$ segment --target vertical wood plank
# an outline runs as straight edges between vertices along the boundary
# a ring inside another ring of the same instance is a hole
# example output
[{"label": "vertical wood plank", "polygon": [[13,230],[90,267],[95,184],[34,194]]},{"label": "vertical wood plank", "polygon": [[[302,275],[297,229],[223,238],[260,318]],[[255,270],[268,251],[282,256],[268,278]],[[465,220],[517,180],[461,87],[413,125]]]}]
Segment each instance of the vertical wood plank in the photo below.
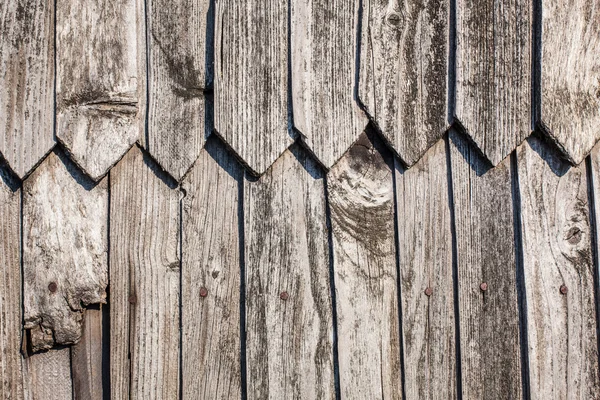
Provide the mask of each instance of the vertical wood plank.
[{"label": "vertical wood plank", "polygon": [[103,355],[103,333],[102,328],[103,316],[101,307],[87,309],[84,317],[82,338],[80,342],[71,347],[71,353],[72,379],[73,391],[73,398],[77,400],[103,400],[103,367],[102,363]]},{"label": "vertical wood plank", "polygon": [[329,399],[335,398],[333,360],[333,323],[329,281],[328,242],[326,231],[325,185],[319,167],[296,146],[285,152],[269,171],[256,182],[246,178],[244,186],[245,247],[246,277],[246,315],[248,386],[248,399],[310,398]]},{"label": "vertical wood plank", "polygon": [[455,331],[451,220],[449,201],[446,149],[444,141],[438,141],[414,167],[404,171],[396,161],[396,181],[398,236],[398,248],[401,277],[403,344],[406,382],[405,387],[407,398],[429,398],[457,399],[456,382]]},{"label": "vertical wood plank", "polygon": [[223,144],[210,139],[194,167],[181,184],[185,194],[182,209],[182,258],[182,325],[182,373],[184,398],[230,399],[241,398],[240,331],[240,246],[239,193],[243,176],[243,169],[224,148]]},{"label": "vertical wood plank", "polygon": [[596,330],[596,311],[586,170],[584,165],[571,169],[537,138],[531,136],[518,150],[518,165],[522,206],[522,217],[525,279],[527,298],[529,361],[532,399],[586,399],[597,398],[600,391],[600,382],[598,374],[598,354]]},{"label": "vertical wood plank", "polygon": [[516,275],[516,263],[510,159],[506,159],[495,168],[489,169],[488,164],[464,137],[451,130],[450,137],[450,153],[456,229],[459,319],[462,377],[462,396],[466,399],[522,398],[522,380],[520,354],[519,318]]},{"label": "vertical wood plank", "polygon": [[327,179],[331,217],[338,325],[339,366],[341,393],[341,398],[373,398],[402,399],[400,363],[400,344],[394,222],[394,194],[391,160],[386,160],[379,151],[384,147],[379,139],[370,134],[363,133],[358,141],[329,172]]},{"label": "vertical wood plank", "polygon": [[31,400],[68,400],[73,398],[71,374],[70,352],[70,348],[67,347],[34,354],[27,359],[29,384],[28,395]]}]

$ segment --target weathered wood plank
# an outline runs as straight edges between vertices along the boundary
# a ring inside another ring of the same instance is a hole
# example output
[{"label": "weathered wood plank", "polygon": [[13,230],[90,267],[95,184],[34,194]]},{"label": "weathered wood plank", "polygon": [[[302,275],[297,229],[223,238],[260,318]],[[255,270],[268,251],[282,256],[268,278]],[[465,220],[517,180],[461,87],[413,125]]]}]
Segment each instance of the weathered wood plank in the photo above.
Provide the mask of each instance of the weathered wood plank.
[{"label": "weathered wood plank", "polygon": [[412,169],[404,170],[396,161],[396,183],[398,234],[398,251],[400,263],[402,304],[402,321],[405,374],[406,379],[405,388],[407,398],[427,398],[456,399],[456,359],[451,220],[448,192],[446,148],[444,141],[438,141]]},{"label": "weathered wood plank", "polygon": [[598,352],[596,334],[596,312],[588,197],[585,165],[571,169],[536,137],[530,137],[518,150],[518,164],[522,209],[523,243],[527,308],[531,399],[597,399],[600,392],[600,382],[598,374]]},{"label": "weathered wood plank", "polygon": [[103,318],[103,313],[101,307],[97,308],[90,308],[86,310],[84,318],[82,338],[80,342],[71,348],[71,358],[73,390],[73,398],[77,400],[103,400],[103,332],[102,328]]},{"label": "weathered wood plank", "polygon": [[541,109],[540,122],[543,127],[565,152],[571,162],[578,164],[585,158],[600,137],[600,61],[597,56],[600,52],[600,9],[597,2],[582,0],[543,0],[542,4],[541,63]]},{"label": "weathered wood plank", "polygon": [[426,0],[403,2],[394,2],[386,0],[364,0],[360,52],[359,98],[387,140],[408,166],[413,165],[444,133],[447,127],[448,81],[447,77],[449,46],[449,0]]},{"label": "weathered wood plank", "polygon": [[68,400],[73,398],[72,384],[71,375],[70,348],[66,347],[59,349],[53,349],[48,351],[35,354],[27,359],[28,383],[27,398],[31,400]]},{"label": "weathered wood plank", "polygon": [[293,0],[291,4],[291,44],[292,94],[294,125],[300,132],[303,139],[316,157],[326,168],[330,168],[357,139],[367,125],[368,119],[355,100],[356,54],[357,24],[359,0],[332,1],[326,0]]},{"label": "weathered wood plank", "polygon": [[505,1],[485,0],[457,0],[456,9],[457,18],[456,27],[456,92],[454,113],[459,122],[493,166],[499,164],[508,154],[512,152],[531,131],[531,102],[532,2],[527,0],[509,0]]},{"label": "weathered wood plank", "polygon": [[522,379],[520,353],[519,314],[517,293],[516,262],[510,158],[506,159],[495,168],[488,170],[488,164],[465,138],[451,130],[450,135],[450,153],[456,230],[459,320],[462,384],[462,395],[464,399],[493,399],[506,398],[517,399],[522,397]]},{"label": "weathered wood plank", "polygon": [[182,242],[182,377],[184,398],[241,399],[240,330],[240,258],[239,227],[241,222],[238,215],[240,202],[239,195],[244,171],[231,154],[225,151],[223,144],[210,139],[195,165],[182,183],[185,195],[182,206]]},{"label": "weathered wood plank", "polygon": [[288,132],[287,92],[288,88],[288,2],[279,0],[249,0],[242,2],[235,0],[216,0],[215,57],[215,130],[250,169],[255,174],[262,174],[283,152],[294,141]]},{"label": "weathered wood plank", "polygon": [[308,398],[331,399],[335,398],[333,360],[333,328],[331,295],[329,283],[329,259],[326,223],[325,186],[321,170],[298,146],[284,153],[268,172],[257,181],[246,179],[244,186],[244,207],[246,282],[246,320],[248,380],[248,399]]},{"label": "weathered wood plank", "polygon": [[205,129],[204,115],[205,111],[205,100],[204,91],[206,87],[205,65],[207,22],[210,0],[205,0],[153,0],[148,1],[149,81],[148,90],[149,94],[148,115],[147,149],[165,170],[179,181],[198,157],[204,143]]},{"label": "weathered wood plank", "polygon": [[363,133],[358,141],[329,172],[327,179],[333,239],[333,252],[338,323],[339,371],[342,398],[373,398],[402,399],[400,364],[400,341],[394,223],[394,197],[392,161],[383,157],[380,151],[384,147],[379,138]]},{"label": "weathered wood plank", "polygon": [[31,330],[31,344],[34,351],[49,348],[56,344],[70,344],[78,342],[81,336],[84,307],[89,304],[104,303],[106,299],[106,288],[108,281],[107,231],[108,213],[108,187],[106,179],[94,184],[75,167],[62,153],[52,152],[34,172],[23,182],[23,262],[24,284],[24,314],[25,328]]},{"label": "weathered wood plank", "polygon": [[54,144],[53,132],[54,116],[54,0],[12,0],[0,2],[0,88],[0,143],[0,152],[17,175],[22,178],[48,153]]},{"label": "weathered wood plank", "polygon": [[[114,317],[111,321],[122,325],[110,327],[119,330],[120,337],[111,337],[111,341],[122,339],[122,335],[126,329],[123,325],[129,323],[129,347],[131,354],[130,371],[125,370],[126,359],[110,360],[119,364],[113,370],[113,377],[119,372],[131,373],[130,392],[132,399],[175,399],[179,393],[179,288],[180,272],[179,249],[179,192],[152,160],[135,145],[111,171],[111,262],[111,275],[116,277],[129,275],[129,293],[125,300],[122,286],[114,302],[130,302],[129,311],[122,307],[111,312],[129,312],[129,318],[125,315]],[[120,391],[124,389],[127,378],[121,376],[117,378]],[[123,356],[123,349],[113,347],[115,355]]]},{"label": "weathered wood plank", "polygon": [[57,130],[56,135],[72,155],[72,159],[94,180],[101,178],[125,153],[138,138],[144,127],[143,112],[145,105],[145,71],[143,7],[143,0],[127,0],[116,2],[109,0],[92,0],[75,4],[68,0],[56,0],[56,52],[57,80],[56,84]]}]

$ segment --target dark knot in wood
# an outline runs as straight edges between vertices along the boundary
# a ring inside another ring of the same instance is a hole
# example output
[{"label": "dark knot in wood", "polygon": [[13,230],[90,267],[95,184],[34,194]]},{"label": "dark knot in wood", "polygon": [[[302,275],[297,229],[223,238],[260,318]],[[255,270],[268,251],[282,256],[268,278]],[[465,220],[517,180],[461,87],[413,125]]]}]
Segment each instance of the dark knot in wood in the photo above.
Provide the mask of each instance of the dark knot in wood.
[{"label": "dark knot in wood", "polygon": [[394,12],[390,12],[386,17],[386,20],[389,25],[393,27],[397,27],[400,25],[401,21],[401,17],[398,13]]}]

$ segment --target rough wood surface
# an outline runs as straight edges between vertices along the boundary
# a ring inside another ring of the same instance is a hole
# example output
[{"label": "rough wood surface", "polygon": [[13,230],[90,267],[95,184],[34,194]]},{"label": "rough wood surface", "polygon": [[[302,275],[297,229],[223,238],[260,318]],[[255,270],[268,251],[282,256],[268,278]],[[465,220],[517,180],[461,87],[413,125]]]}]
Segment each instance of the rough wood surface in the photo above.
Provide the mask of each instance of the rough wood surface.
[{"label": "rough wood surface", "polygon": [[[488,164],[464,137],[451,130],[450,137],[450,154],[456,229],[459,323],[462,383],[462,395],[464,399],[495,399],[506,398],[517,399],[522,397],[522,380],[520,354],[519,315],[517,292],[517,281],[510,157],[494,168],[488,170]],[[487,284],[487,291],[480,288],[483,283]]]},{"label": "rough wood surface", "polygon": [[384,159],[380,151],[383,145],[377,137],[363,133],[358,141],[329,172],[327,179],[331,217],[337,312],[340,386],[342,398],[371,399],[402,399],[400,363],[400,338],[394,221],[394,197],[392,161]]},{"label": "rough wood surface", "polygon": [[56,98],[57,137],[72,154],[72,159],[94,180],[101,178],[123,155],[138,138],[144,126],[142,114],[145,80],[145,61],[143,35],[145,28],[143,21],[143,2],[139,0],[127,0],[116,2],[109,0],[91,0],[75,4],[68,0],[56,0],[56,63],[57,67]]},{"label": "rough wood surface", "polygon": [[274,162],[293,141],[288,131],[288,2],[279,0],[249,0],[242,2],[235,0],[216,0],[215,57],[215,87],[214,96],[215,130],[253,172],[260,175]]},{"label": "rough wood surface", "polygon": [[455,117],[492,164],[497,165],[527,137],[531,131],[531,84],[532,32],[532,2],[525,0],[457,0],[456,9],[456,62]]},{"label": "rough wood surface", "polygon": [[73,398],[76,400],[103,400],[103,367],[102,363],[103,355],[103,332],[102,327],[103,319],[103,315],[101,307],[96,308],[90,308],[86,310],[84,318],[82,337],[80,342],[71,348],[71,357],[73,392]]},{"label": "rough wood surface", "polygon": [[334,383],[332,302],[329,281],[329,258],[326,222],[325,187],[322,173],[317,165],[297,147],[284,153],[271,169],[256,182],[246,178],[244,186],[245,263],[246,269],[246,316],[248,392],[248,399],[312,398],[319,399],[335,399]]},{"label": "rough wood surface", "polygon": [[[111,325],[111,330],[118,329],[121,333],[125,331],[125,325],[129,322],[129,347],[131,354],[130,371],[126,371],[123,366],[113,370],[113,376],[119,371],[131,373],[130,394],[132,399],[173,399],[179,395],[179,326],[180,322],[179,305],[180,280],[179,241],[179,200],[180,192],[169,182],[168,177],[135,145],[111,172],[111,256],[110,260],[111,274],[117,277],[129,274],[129,291],[127,299],[119,298],[112,301],[130,302],[129,314],[113,318],[117,326]],[[122,389],[127,378],[119,377],[117,381]],[[110,361],[123,365],[128,362],[124,358]],[[115,355],[124,355],[122,351],[115,349]],[[123,307],[114,312],[128,312]],[[124,339],[111,336],[111,341]]]},{"label": "rough wood surface", "polygon": [[600,136],[600,61],[598,57],[600,50],[600,8],[598,2],[582,0],[543,0],[542,5],[542,31],[541,78],[541,123],[544,128],[564,150],[570,161],[579,164],[588,154]]},{"label": "rough wood surface", "polygon": [[368,119],[355,100],[356,54],[357,24],[359,0],[330,1],[326,0],[292,0],[291,4],[291,39],[292,97],[294,124],[311,150],[326,168],[330,168],[358,138],[366,126]]},{"label": "rough wood surface", "polygon": [[70,348],[67,347],[59,349],[53,349],[48,351],[35,354],[27,359],[27,367],[29,380],[27,393],[25,398],[29,400],[69,400],[73,398],[71,374]]},{"label": "rough wood surface", "polygon": [[229,399],[241,398],[240,331],[240,273],[239,214],[239,193],[243,177],[243,170],[230,153],[225,151],[222,145],[210,139],[193,168],[181,184],[185,194],[182,206],[182,308],[182,377],[184,398]]},{"label": "rough wood surface", "polygon": [[148,8],[148,48],[149,54],[148,77],[148,128],[146,145],[148,150],[164,169],[177,180],[181,179],[198,157],[204,143],[205,131],[205,99],[204,90],[206,89],[205,64],[207,21],[210,0],[178,0],[152,0],[147,2]]},{"label": "rough wood surface", "polygon": [[401,278],[402,322],[404,363],[407,367],[405,373],[405,389],[407,398],[434,399],[453,399],[457,398],[456,385],[456,358],[451,221],[446,162],[446,147],[443,139],[433,146],[413,168],[405,170],[396,161],[396,181],[398,236],[398,249]]},{"label": "rough wood surface", "polygon": [[54,144],[53,132],[54,118],[54,0],[11,0],[0,2],[0,88],[0,148],[0,152],[17,175],[22,178],[48,153]]},{"label": "rough wood surface", "polygon": [[95,185],[85,176],[61,153],[52,152],[36,170],[23,182],[23,262],[24,284],[24,319],[26,328],[31,330],[31,343],[33,350],[49,348],[56,344],[73,344],[80,340],[84,307],[89,304],[104,303],[106,299],[106,288],[108,281],[107,260],[108,187],[106,179]]},{"label": "rough wood surface", "polygon": [[[531,137],[518,149],[518,164],[522,209],[523,242],[528,324],[529,360],[532,399],[597,399],[600,393],[594,285],[594,267],[592,259],[590,220],[585,166],[570,168],[536,138]],[[566,295],[560,291],[563,284],[567,290]]]},{"label": "rough wood surface", "polygon": [[444,133],[448,124],[447,97],[448,80],[447,76],[449,48],[449,0],[426,0],[397,2],[386,0],[364,0],[360,50],[359,98],[368,113],[378,126],[387,140],[407,165],[413,165]]}]

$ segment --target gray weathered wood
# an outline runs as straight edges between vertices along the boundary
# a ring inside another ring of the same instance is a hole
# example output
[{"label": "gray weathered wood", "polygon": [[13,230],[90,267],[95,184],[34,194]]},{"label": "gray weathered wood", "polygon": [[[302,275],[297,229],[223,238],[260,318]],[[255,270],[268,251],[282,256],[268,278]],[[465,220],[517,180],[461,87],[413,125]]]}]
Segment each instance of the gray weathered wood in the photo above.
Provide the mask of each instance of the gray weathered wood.
[{"label": "gray weathered wood", "polygon": [[582,0],[542,0],[541,107],[540,123],[565,152],[571,162],[578,164],[586,157],[600,136],[600,61],[598,57],[600,50],[600,9],[597,2]]},{"label": "gray weathered wood", "polygon": [[[121,303],[127,300],[130,304],[129,311],[121,306],[117,309],[111,308],[111,312],[129,312],[129,316],[112,317],[111,330],[117,329],[121,336],[111,337],[111,342],[124,339],[125,325],[129,322],[130,371],[125,369],[126,359],[110,359],[116,364],[111,375],[115,377],[119,372],[131,373],[130,392],[132,399],[173,399],[179,395],[179,290],[180,272],[179,249],[179,191],[163,180],[167,178],[152,161],[135,145],[111,171],[111,250],[111,275],[116,277],[129,275],[129,292],[125,300],[122,286],[119,291],[119,297],[111,301]],[[116,343],[112,345],[115,356],[124,356],[122,347]],[[118,389],[123,390],[128,378],[117,376]]]},{"label": "gray weathered wood", "polygon": [[[506,398],[517,399],[522,397],[522,380],[520,354],[519,315],[517,292],[517,282],[510,158],[506,159],[496,167],[488,170],[487,163],[467,140],[452,130],[450,136],[450,150],[457,248],[458,294],[462,387],[463,399],[495,399]],[[483,283],[487,284],[487,290],[480,289]]]},{"label": "gray weathered wood", "polygon": [[246,286],[246,316],[248,392],[248,399],[312,398],[319,399],[335,399],[333,359],[333,328],[331,295],[329,281],[329,258],[326,225],[325,187],[322,173],[316,163],[296,147],[286,151],[267,173],[255,182],[248,179],[244,182],[244,207]]},{"label": "gray weathered wood", "polygon": [[205,63],[207,23],[210,0],[152,0],[148,2],[148,48],[149,54],[148,79],[148,116],[147,149],[166,171],[179,181],[198,157],[204,143],[205,129],[205,101],[204,92],[206,88]]},{"label": "gray weathered wood", "polygon": [[103,180],[95,185],[61,154],[52,152],[34,172],[23,182],[23,237],[24,309],[25,327],[31,330],[31,345],[34,350],[49,348],[56,344],[73,344],[80,340],[84,305],[106,302],[106,288],[108,281],[107,251],[108,193],[107,181]]},{"label": "gray weathered wood", "polygon": [[72,384],[71,375],[70,348],[66,347],[59,349],[52,349],[48,351],[35,354],[27,359],[28,383],[27,393],[25,398],[29,400],[69,400],[73,398]]},{"label": "gray weathered wood", "polygon": [[0,88],[0,152],[17,175],[23,178],[50,150],[54,144],[53,134],[54,116],[54,0],[11,0],[0,2]]},{"label": "gray weathered wood", "polygon": [[[600,392],[600,384],[598,372],[598,352],[596,334],[596,309],[594,297],[594,269],[592,258],[590,220],[585,166],[570,168],[536,138],[531,137],[518,150],[518,165],[521,197],[525,278],[527,306],[531,399],[597,399]],[[566,294],[560,293],[563,285],[568,289]]]},{"label": "gray weathered wood", "polygon": [[103,376],[102,359],[103,341],[102,328],[103,316],[101,307],[87,309],[84,316],[82,340],[71,348],[71,358],[73,389],[73,398],[76,400],[103,400]]},{"label": "gray weathered wood", "polygon": [[94,180],[101,178],[125,153],[138,138],[144,126],[142,115],[145,102],[145,57],[143,36],[145,29],[143,21],[143,0],[126,0],[117,2],[109,0],[91,0],[75,4],[68,0],[56,0],[56,52],[57,80],[56,84],[57,130],[56,135],[72,155],[72,159]]},{"label": "gray weathered wood", "polygon": [[342,398],[363,399],[402,399],[400,367],[400,337],[394,225],[394,201],[393,174],[391,167],[379,151],[383,146],[380,140],[363,133],[358,141],[329,172],[327,179],[333,238],[333,251],[337,312],[340,384]]},{"label": "gray weathered wood", "polygon": [[216,0],[215,57],[215,130],[253,172],[260,175],[274,162],[293,141],[288,132],[287,94],[288,90],[288,2],[279,0],[249,0],[242,2],[235,0]]},{"label": "gray weathered wood", "polygon": [[[431,148],[413,168],[405,170],[396,161],[396,184],[398,231],[398,251],[400,264],[401,282],[403,346],[406,383],[405,388],[407,398],[434,399],[456,399],[456,360],[451,221],[446,162],[446,144],[442,139]],[[432,293],[427,294],[428,287]]]},{"label": "gray weathered wood", "polygon": [[456,9],[457,18],[456,27],[456,93],[454,114],[462,126],[493,165],[497,165],[527,137],[531,131],[531,67],[532,49],[531,38],[532,2],[528,0],[457,0]]},{"label": "gray weathered wood", "polygon": [[332,1],[326,0],[292,0],[291,4],[291,31],[292,97],[294,124],[311,150],[326,168],[330,168],[357,139],[367,125],[368,119],[355,100],[356,54],[357,24],[359,0]]},{"label": "gray weathered wood", "polygon": [[239,192],[244,169],[224,149],[223,145],[211,140],[206,145],[197,162],[182,183],[185,195],[182,206],[182,275],[182,369],[183,397],[187,399],[201,398],[229,400],[241,397],[240,332],[240,282],[239,205]]},{"label": "gray weathered wood", "polygon": [[449,48],[449,0],[426,0],[397,2],[385,0],[364,0],[361,38],[359,96],[360,100],[387,140],[407,165],[413,165],[444,133],[447,127],[448,60]]}]

